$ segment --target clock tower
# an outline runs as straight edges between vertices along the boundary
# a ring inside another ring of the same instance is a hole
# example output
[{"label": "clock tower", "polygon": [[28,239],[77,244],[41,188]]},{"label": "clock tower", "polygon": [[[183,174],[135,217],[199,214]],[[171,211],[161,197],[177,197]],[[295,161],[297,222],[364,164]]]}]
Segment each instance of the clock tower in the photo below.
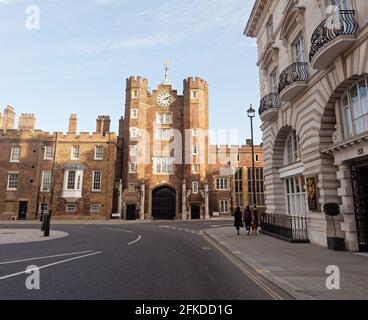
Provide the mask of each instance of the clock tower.
[{"label": "clock tower", "polygon": [[151,92],[148,86],[148,81],[141,77],[131,77],[127,79],[126,90],[125,116],[120,123],[122,135],[122,161],[123,183],[122,206],[125,219],[192,219],[192,206],[195,206],[195,218],[206,218],[208,213],[208,203],[206,209],[206,169],[208,149],[208,140],[206,136],[208,128],[208,84],[200,78],[189,78],[184,81],[184,91],[181,96],[173,87],[168,78],[168,67],[166,63],[164,82]]}]

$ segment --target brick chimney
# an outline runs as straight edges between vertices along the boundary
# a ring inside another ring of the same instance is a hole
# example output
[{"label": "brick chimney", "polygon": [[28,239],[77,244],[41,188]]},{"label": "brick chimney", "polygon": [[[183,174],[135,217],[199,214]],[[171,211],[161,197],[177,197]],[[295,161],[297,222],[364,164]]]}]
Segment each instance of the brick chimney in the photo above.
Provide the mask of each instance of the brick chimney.
[{"label": "brick chimney", "polygon": [[119,121],[119,137],[123,137],[124,135],[124,117],[121,117]]},{"label": "brick chimney", "polygon": [[14,129],[15,117],[15,112],[13,107],[11,106],[7,106],[4,111],[3,122],[3,129],[5,130],[9,130]]},{"label": "brick chimney", "polygon": [[107,116],[101,115],[97,117],[96,122],[96,132],[104,135],[109,132],[110,132],[110,125],[111,121],[109,116]]},{"label": "brick chimney", "polygon": [[21,130],[29,130],[34,131],[35,129],[36,123],[36,119],[34,114],[32,113],[33,114],[22,113],[20,117],[19,116],[18,129]]},{"label": "brick chimney", "polygon": [[68,133],[76,134],[77,132],[77,125],[78,119],[76,114],[71,114],[70,118],[69,119],[69,124]]}]

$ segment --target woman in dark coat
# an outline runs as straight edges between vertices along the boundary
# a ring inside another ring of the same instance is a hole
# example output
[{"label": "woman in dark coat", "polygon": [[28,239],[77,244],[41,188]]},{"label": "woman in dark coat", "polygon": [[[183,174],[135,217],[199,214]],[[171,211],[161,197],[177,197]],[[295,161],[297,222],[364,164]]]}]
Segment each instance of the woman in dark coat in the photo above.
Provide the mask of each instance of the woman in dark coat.
[{"label": "woman in dark coat", "polygon": [[245,226],[247,233],[247,235],[250,235],[251,228],[252,222],[252,213],[249,206],[248,205],[244,213],[244,220]]},{"label": "woman in dark coat", "polygon": [[236,227],[238,236],[240,235],[240,228],[243,228],[242,215],[240,208],[238,208],[240,207],[236,208],[234,215],[234,226]]}]

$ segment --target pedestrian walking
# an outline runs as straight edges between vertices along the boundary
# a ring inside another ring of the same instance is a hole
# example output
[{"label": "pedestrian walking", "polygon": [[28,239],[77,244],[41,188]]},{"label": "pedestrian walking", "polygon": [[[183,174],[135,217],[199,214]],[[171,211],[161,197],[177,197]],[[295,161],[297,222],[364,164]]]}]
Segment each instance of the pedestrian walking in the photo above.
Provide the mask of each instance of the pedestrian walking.
[{"label": "pedestrian walking", "polygon": [[259,226],[258,217],[257,209],[258,208],[254,207],[253,214],[253,218],[252,225],[253,235],[258,235],[258,224]]},{"label": "pedestrian walking", "polygon": [[247,233],[247,235],[250,235],[251,228],[252,222],[252,214],[249,206],[247,206],[244,212],[244,220],[245,226]]},{"label": "pedestrian walking", "polygon": [[236,208],[234,215],[234,225],[236,228],[238,237],[240,234],[240,228],[243,228],[242,215],[240,208]]}]

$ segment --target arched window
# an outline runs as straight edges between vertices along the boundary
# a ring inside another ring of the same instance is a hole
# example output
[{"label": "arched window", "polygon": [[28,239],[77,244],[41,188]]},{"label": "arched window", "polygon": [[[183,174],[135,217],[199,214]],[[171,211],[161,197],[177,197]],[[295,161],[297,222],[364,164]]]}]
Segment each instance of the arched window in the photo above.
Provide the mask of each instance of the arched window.
[{"label": "arched window", "polygon": [[299,140],[295,130],[293,130],[289,135],[286,141],[285,150],[284,164],[286,165],[290,165],[297,162],[301,160],[301,154]]},{"label": "arched window", "polygon": [[357,82],[349,89],[344,93],[341,99],[342,113],[345,139],[368,131],[368,78],[364,78]]}]

